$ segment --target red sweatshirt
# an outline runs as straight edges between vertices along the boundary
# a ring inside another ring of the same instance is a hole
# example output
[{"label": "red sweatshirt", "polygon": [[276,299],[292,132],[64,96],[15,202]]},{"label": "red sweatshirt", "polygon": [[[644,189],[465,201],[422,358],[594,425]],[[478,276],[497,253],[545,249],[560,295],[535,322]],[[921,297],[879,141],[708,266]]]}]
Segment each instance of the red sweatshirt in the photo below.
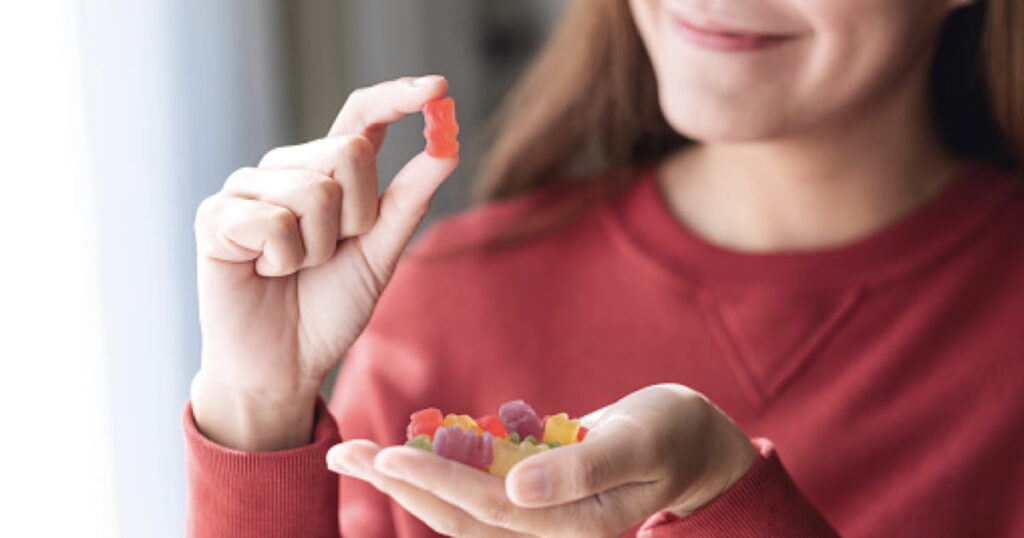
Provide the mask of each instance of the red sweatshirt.
[{"label": "red sweatshirt", "polygon": [[522,397],[543,413],[585,414],[642,387],[663,382],[685,383],[708,396],[758,442],[762,456],[735,486],[687,519],[653,513],[636,535],[653,537],[830,536],[834,529],[845,536],[1024,536],[1024,394],[1024,188],[1017,178],[977,165],[967,167],[943,194],[901,221],[846,247],[810,252],[747,255],[709,245],[679,225],[667,208],[651,173],[642,174],[628,191],[556,231],[506,249],[432,258],[512,224],[520,216],[575,194],[545,194],[480,208],[434,225],[402,263],[365,332],[347,357],[330,406],[319,407],[314,444],[285,452],[245,454],[218,447],[198,434],[187,406],[185,412],[190,491],[189,530],[195,537],[434,537],[433,532],[367,484],[330,474],[323,463],[326,450],[341,439],[370,438],[384,445],[402,443],[409,412],[429,406],[476,415],[491,414],[504,401]]}]

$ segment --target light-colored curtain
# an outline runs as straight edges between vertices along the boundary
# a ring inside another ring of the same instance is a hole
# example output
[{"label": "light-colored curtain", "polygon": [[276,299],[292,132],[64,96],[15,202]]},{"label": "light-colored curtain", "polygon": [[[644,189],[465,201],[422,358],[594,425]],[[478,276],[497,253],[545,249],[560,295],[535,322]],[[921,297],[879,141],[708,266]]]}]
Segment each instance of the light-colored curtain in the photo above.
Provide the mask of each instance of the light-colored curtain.
[{"label": "light-colored curtain", "polygon": [[0,88],[0,143],[3,205],[0,211],[0,355],[3,366],[0,382],[0,537],[76,536],[97,538],[113,536],[117,528],[108,381],[99,314],[101,310],[96,194],[91,173],[83,58],[79,53],[78,5],[72,0],[0,4],[0,60],[5,76]]},{"label": "light-colored curtain", "polygon": [[199,364],[199,341],[195,296],[195,259],[192,224],[198,201],[217,190],[231,170],[255,161],[265,149],[287,141],[282,44],[276,3],[256,0],[180,1],[80,0],[93,159],[92,168],[97,203],[104,338],[109,375],[119,532],[124,537],[178,537],[184,534],[185,479],[179,415],[188,392],[188,383]]}]

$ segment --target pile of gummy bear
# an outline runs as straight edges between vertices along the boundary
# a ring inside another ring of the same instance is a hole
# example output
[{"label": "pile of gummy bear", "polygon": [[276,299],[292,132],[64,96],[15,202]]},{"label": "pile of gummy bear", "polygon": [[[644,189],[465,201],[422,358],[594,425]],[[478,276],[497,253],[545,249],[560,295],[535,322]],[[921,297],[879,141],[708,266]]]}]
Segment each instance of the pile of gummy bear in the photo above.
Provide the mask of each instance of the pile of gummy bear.
[{"label": "pile of gummy bear", "polygon": [[423,409],[412,414],[407,430],[408,446],[419,448],[500,476],[506,476],[511,468],[520,461],[539,452],[582,441],[587,433],[587,428],[581,426],[579,419],[570,419],[566,412],[541,418],[524,400],[514,400],[501,405],[497,416],[490,415],[474,419],[467,415],[448,414],[444,417],[438,408]]}]

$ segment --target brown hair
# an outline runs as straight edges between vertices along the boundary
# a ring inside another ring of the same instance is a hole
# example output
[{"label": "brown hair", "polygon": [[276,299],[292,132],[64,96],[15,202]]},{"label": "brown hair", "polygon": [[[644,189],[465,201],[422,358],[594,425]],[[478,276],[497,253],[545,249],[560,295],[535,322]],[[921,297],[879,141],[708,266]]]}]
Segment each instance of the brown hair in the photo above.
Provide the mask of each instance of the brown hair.
[{"label": "brown hair", "polygon": [[[525,77],[506,100],[497,117],[501,130],[482,169],[477,193],[488,200],[512,198],[538,188],[565,183],[575,177],[603,175],[656,161],[687,142],[667,124],[658,105],[654,73],[626,0],[571,0],[559,28]],[[932,102],[940,132],[951,150],[960,155],[985,159],[1006,167],[1018,167],[1024,156],[1024,4],[1019,0],[982,0],[951,13],[941,34],[932,74]],[[620,182],[629,181],[623,173]]]}]

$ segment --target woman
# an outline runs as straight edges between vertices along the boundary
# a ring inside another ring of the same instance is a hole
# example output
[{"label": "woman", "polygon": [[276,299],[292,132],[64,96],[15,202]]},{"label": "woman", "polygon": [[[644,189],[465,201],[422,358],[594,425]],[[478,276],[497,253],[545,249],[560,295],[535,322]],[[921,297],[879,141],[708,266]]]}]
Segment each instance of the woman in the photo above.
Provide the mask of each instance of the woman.
[{"label": "woman", "polygon": [[[616,536],[1024,536],[1024,464],[1018,454],[1024,414],[1021,315],[1024,311],[1024,195],[1014,165],[1024,153],[1024,8],[1015,0],[773,0],[769,1],[575,0],[551,44],[513,98],[483,182],[489,204],[436,225],[393,270],[435,192],[458,160],[414,156],[378,201],[374,158],[389,124],[447,92],[439,76],[389,82],[353,93],[324,140],[272,150],[256,168],[239,170],[197,213],[203,358],[184,417],[189,453],[192,536]],[[534,456],[503,480],[400,445],[409,412],[429,405],[479,416],[516,397],[545,412],[592,413],[588,441]],[[324,376],[343,355],[348,356],[329,407],[316,396]]]}]

